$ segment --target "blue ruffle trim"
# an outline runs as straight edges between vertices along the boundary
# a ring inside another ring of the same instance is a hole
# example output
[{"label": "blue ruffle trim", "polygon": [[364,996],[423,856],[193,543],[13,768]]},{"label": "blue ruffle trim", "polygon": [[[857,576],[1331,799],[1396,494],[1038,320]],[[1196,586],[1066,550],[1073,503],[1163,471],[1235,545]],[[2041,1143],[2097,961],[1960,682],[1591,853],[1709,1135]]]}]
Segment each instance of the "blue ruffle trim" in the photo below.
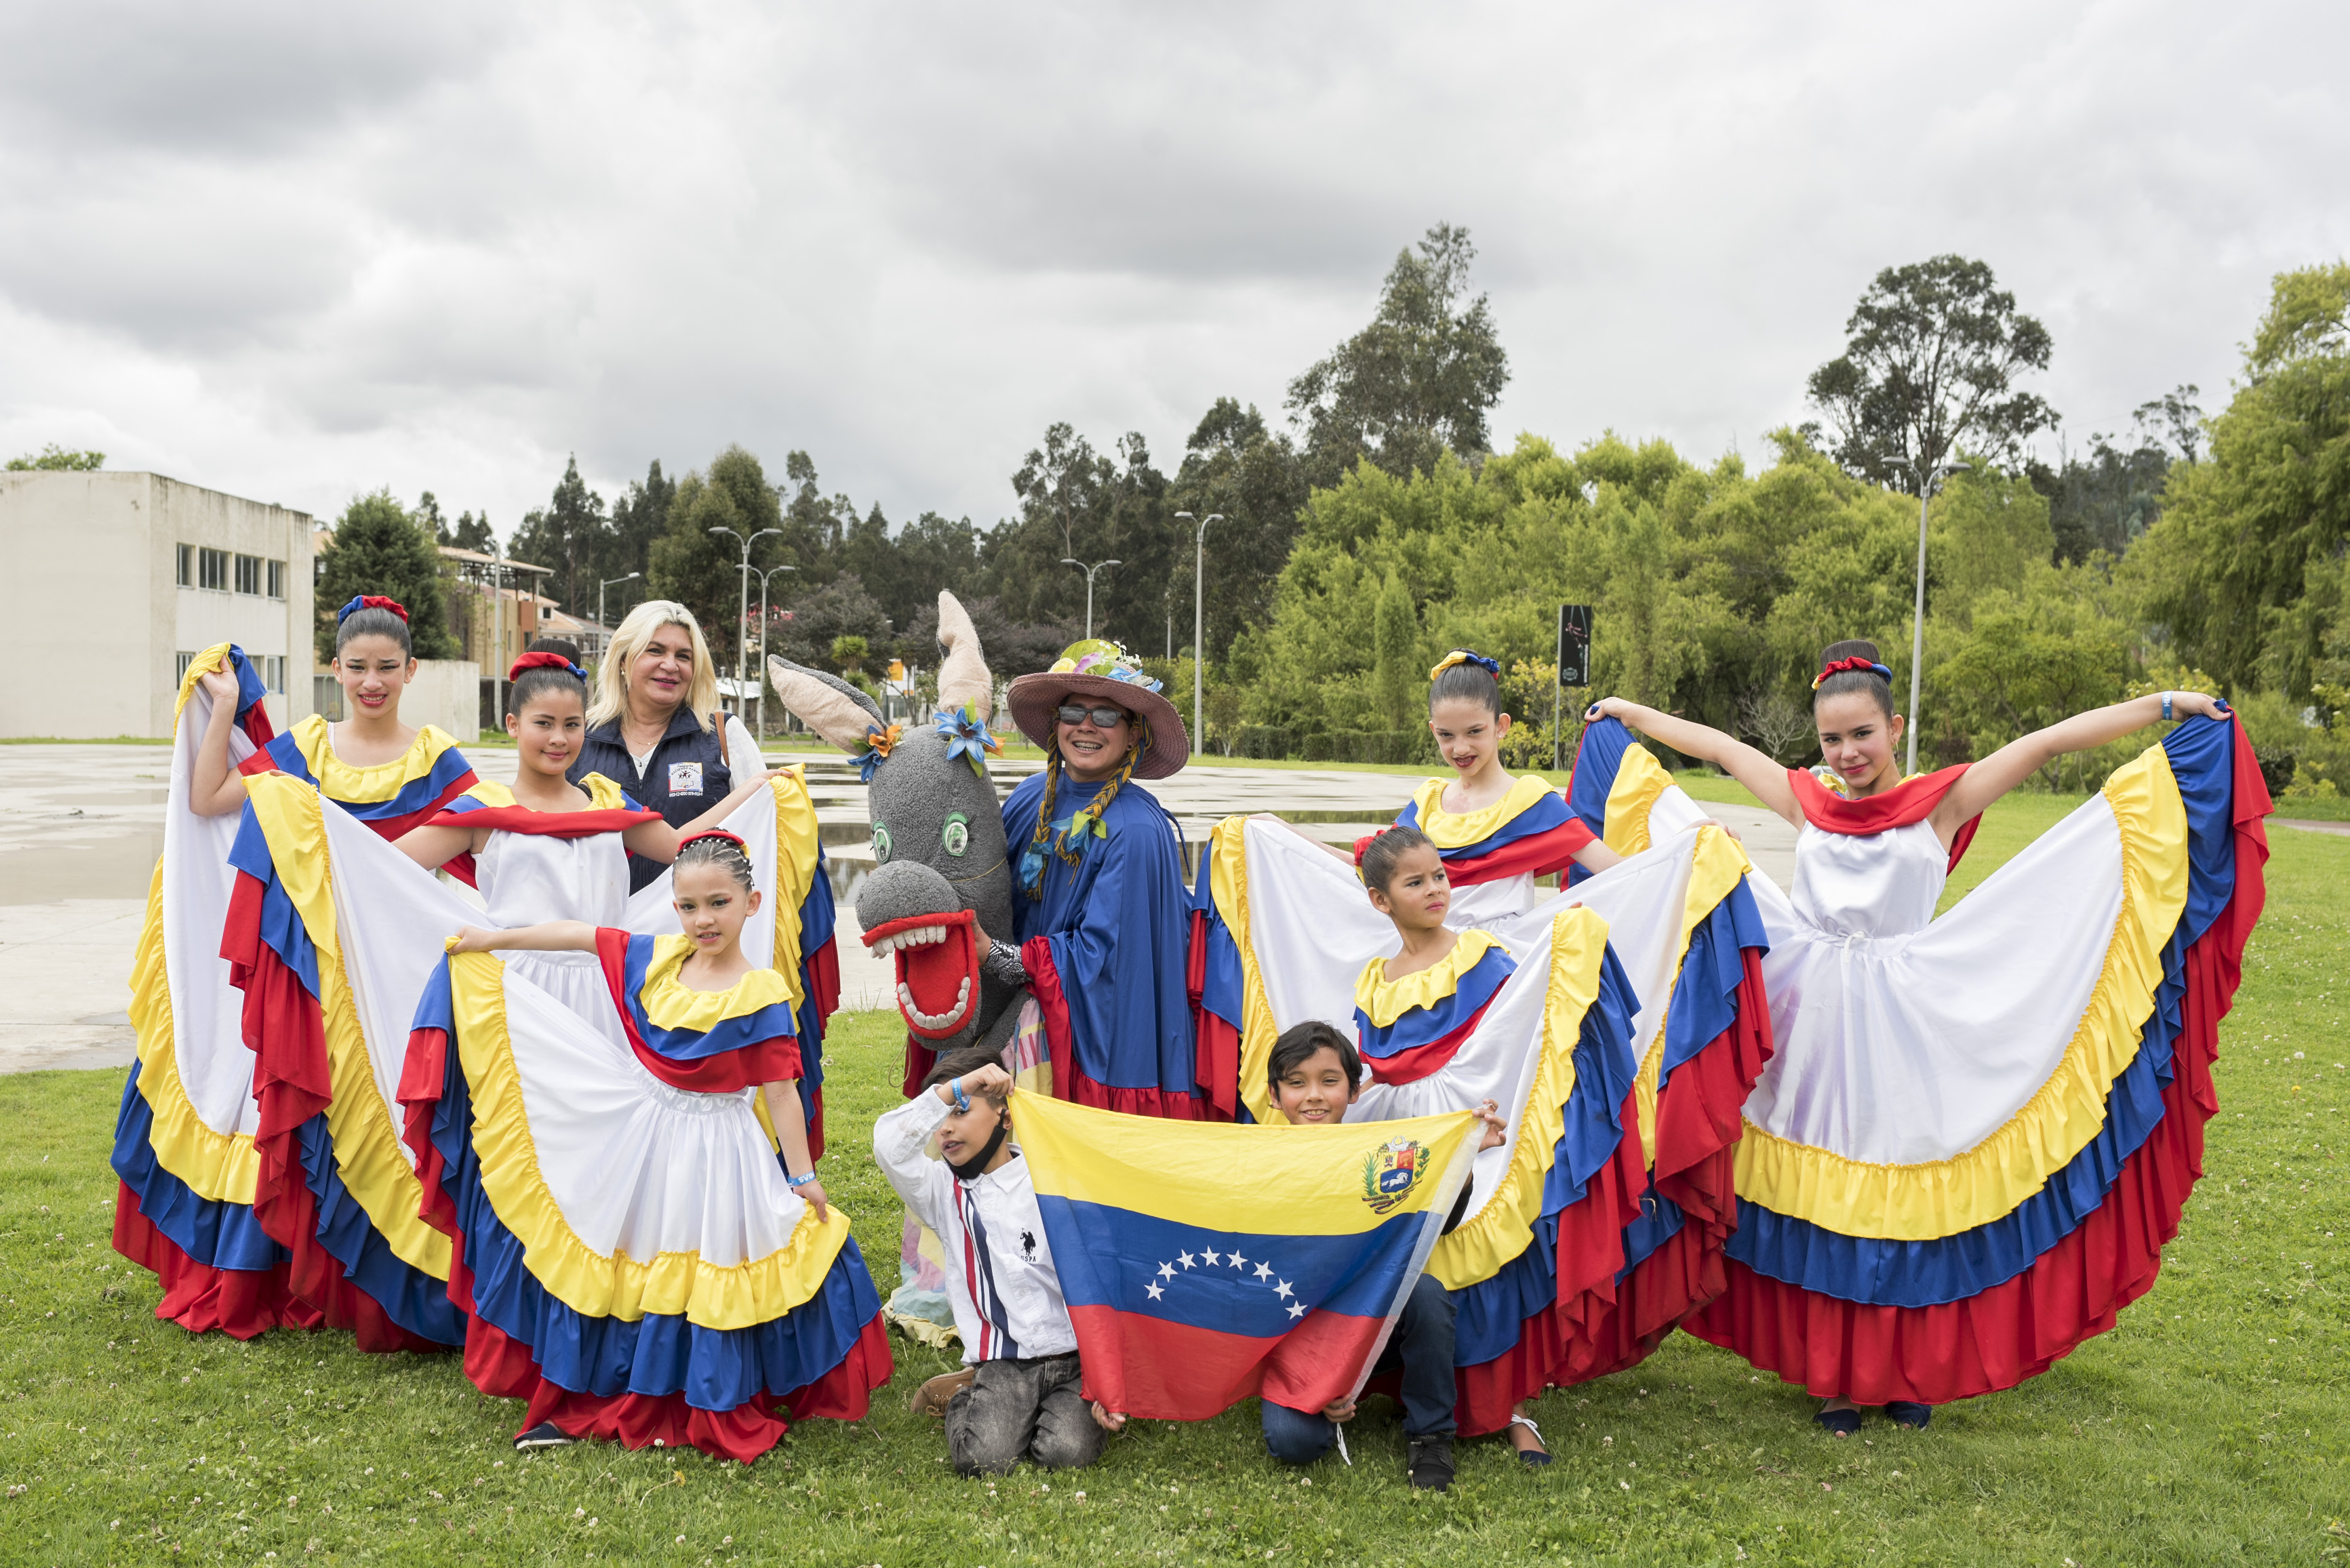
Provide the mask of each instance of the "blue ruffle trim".
[{"label": "blue ruffle trim", "polygon": [[[1607,805],[1625,753],[1636,742],[1630,731],[1617,719],[1605,718],[1586,725],[1579,742],[1566,798],[1567,808],[1597,837],[1605,839]],[[1594,874],[1577,864],[1567,867],[1566,885],[1573,886]]]},{"label": "blue ruffle trim", "polygon": [[2021,1274],[2100,1207],[2128,1158],[2143,1146],[2159,1123],[2184,1012],[2186,953],[2227,908],[2234,892],[2232,800],[2233,727],[2207,719],[2179,724],[2164,741],[2189,822],[2189,887],[2186,907],[2163,954],[2164,976],[2137,1054],[2109,1088],[2102,1130],[2034,1195],[1998,1220],[1948,1237],[1917,1242],[1856,1238],[1740,1199],[1740,1224],[1726,1254],[1765,1275],[1828,1296],[1866,1304],[1915,1308],[1962,1301]]},{"label": "blue ruffle trim", "polygon": [[263,1231],[250,1205],[202,1198],[157,1162],[151,1144],[152,1110],[138,1089],[140,1064],[134,1062],[125,1085],[110,1164],[137,1199],[140,1212],[170,1241],[200,1265],[220,1270],[266,1272],[290,1256]]},{"label": "blue ruffle trim", "polygon": [[802,1076],[798,1084],[804,1116],[813,1120],[824,1077],[823,1045],[827,1023],[816,1007],[813,956],[834,938],[837,923],[834,900],[821,845],[810,888],[800,908],[802,957],[799,968],[800,989],[806,1004],[795,1011],[796,1033],[800,1044]]}]

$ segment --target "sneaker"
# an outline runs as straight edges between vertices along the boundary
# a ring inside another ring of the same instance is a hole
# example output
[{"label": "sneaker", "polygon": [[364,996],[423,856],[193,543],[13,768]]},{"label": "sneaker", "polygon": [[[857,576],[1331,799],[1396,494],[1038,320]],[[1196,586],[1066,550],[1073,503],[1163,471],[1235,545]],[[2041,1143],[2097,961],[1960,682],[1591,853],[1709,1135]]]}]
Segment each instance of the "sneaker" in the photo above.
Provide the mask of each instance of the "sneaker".
[{"label": "sneaker", "polygon": [[515,1438],[514,1445],[517,1451],[527,1451],[569,1445],[580,1440],[563,1431],[550,1421],[545,1421],[525,1430]]},{"label": "sneaker", "polygon": [[935,1376],[920,1385],[909,1397],[908,1407],[911,1413],[941,1417],[955,1395],[972,1385],[975,1377],[975,1367],[966,1367],[958,1371]]},{"label": "sneaker", "polygon": [[1450,1433],[1421,1438],[1409,1438],[1407,1448],[1407,1470],[1409,1482],[1415,1489],[1445,1491],[1454,1479],[1453,1438]]}]

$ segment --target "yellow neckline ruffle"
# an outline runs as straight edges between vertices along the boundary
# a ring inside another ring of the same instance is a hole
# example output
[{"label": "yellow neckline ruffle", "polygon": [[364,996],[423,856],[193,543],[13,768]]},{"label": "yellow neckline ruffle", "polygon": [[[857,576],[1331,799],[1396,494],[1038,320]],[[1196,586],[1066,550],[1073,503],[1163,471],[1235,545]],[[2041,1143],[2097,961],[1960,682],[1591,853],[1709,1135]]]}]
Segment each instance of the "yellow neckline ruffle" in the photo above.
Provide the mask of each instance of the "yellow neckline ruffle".
[{"label": "yellow neckline ruffle", "polygon": [[686,986],[679,977],[681,965],[693,950],[691,940],[681,933],[655,937],[655,950],[639,995],[647,1017],[655,1026],[666,1030],[684,1029],[706,1033],[728,1019],[753,1014],[768,1006],[791,1003],[790,990],[780,974],[772,968],[754,969],[726,992],[701,992]]},{"label": "yellow neckline ruffle", "polygon": [[1453,814],[1442,809],[1442,794],[1451,781],[1434,777],[1426,781],[1414,796],[1419,828],[1440,851],[1464,847],[1481,843],[1534,806],[1545,795],[1555,793],[1546,782],[1534,775],[1519,775],[1501,802],[1471,813]]},{"label": "yellow neckline ruffle", "polygon": [[1355,994],[1357,1006],[1374,1027],[1386,1028],[1414,1009],[1432,1007],[1456,992],[1460,981],[1491,950],[1503,945],[1483,930],[1471,929],[1461,932],[1449,954],[1430,968],[1393,981],[1385,977],[1386,958],[1373,958],[1360,974]]},{"label": "yellow neckline ruffle", "polygon": [[428,775],[442,753],[457,745],[454,738],[433,725],[422,725],[410,749],[400,757],[383,763],[362,766],[343,763],[332,750],[329,722],[316,712],[298,722],[288,733],[323,792],[329,798],[354,805],[365,805],[393,799],[408,784]]}]

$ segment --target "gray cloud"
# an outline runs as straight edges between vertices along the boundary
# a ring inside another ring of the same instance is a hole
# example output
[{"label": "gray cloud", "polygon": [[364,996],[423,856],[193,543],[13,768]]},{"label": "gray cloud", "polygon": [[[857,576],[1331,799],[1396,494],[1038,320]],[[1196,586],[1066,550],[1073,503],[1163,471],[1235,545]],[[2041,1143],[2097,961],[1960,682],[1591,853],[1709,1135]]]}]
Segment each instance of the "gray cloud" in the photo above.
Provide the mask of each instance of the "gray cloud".
[{"label": "gray cloud", "polygon": [[1210,400],[1228,393],[1276,411],[1287,379],[1366,318],[1388,260],[1440,218],[1469,224],[1516,374],[1493,427],[1576,444],[1606,430],[1669,438],[1702,461],[1804,413],[1800,388],[1877,269],[1951,249],[1989,260],[2058,345],[2045,385],[2075,442],[2180,380],[2199,380],[2215,408],[2275,272],[2350,249],[2350,138],[2332,76],[2350,24],[2319,5],[1996,5],[1950,14],[1877,5],[1620,7],[775,7],[708,4],[404,9],[378,17],[295,6],[20,8],[0,21],[0,444],[105,444],[117,461],[327,512],[380,483],[515,522],[574,452],[608,491],[658,457],[678,471],[739,440],[770,462],[805,447],[827,483],[904,517],[927,507],[991,521],[1010,507],[1009,472],[1055,418],[1106,443],[1133,428],[1169,462]]}]

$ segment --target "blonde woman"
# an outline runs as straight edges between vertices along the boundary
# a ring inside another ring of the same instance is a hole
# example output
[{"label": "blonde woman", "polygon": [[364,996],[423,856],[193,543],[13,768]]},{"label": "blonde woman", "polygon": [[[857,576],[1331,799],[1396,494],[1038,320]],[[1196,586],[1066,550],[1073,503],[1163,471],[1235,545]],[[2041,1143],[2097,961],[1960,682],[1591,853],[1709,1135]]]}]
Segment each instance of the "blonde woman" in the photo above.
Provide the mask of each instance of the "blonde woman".
[{"label": "blonde woman", "polygon": [[[621,783],[634,798],[675,827],[691,824],[732,792],[734,779],[764,773],[765,763],[745,724],[719,710],[716,671],[698,621],[685,606],[673,601],[650,600],[638,605],[615,630],[598,671],[595,697],[587,712],[587,734],[567,775],[574,784],[593,772]],[[640,889],[662,873],[662,863],[630,854],[630,892]]]}]

